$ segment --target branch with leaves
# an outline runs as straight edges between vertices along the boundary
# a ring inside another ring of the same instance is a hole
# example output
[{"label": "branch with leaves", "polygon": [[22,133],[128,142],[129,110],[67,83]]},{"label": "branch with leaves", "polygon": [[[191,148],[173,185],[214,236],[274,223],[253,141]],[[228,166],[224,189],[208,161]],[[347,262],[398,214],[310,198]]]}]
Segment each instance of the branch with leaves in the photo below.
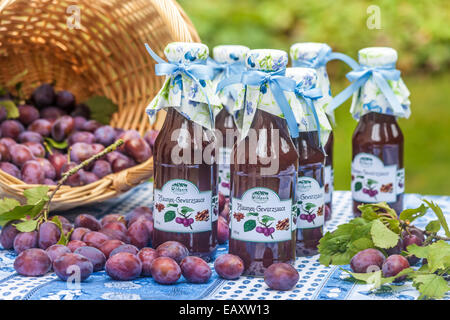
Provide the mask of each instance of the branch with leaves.
[{"label": "branch with leaves", "polygon": [[[441,208],[431,201],[423,200],[425,204],[417,208],[404,210],[399,215],[385,203],[369,204],[362,205],[358,207],[361,212],[361,217],[355,218],[346,223],[341,225],[333,232],[327,232],[320,241],[319,248],[320,255],[319,260],[323,265],[347,265],[355,254],[365,249],[374,248],[379,250],[386,255],[387,250],[396,247],[399,243],[402,235],[409,234],[414,230],[421,232],[426,238],[421,247],[415,244],[409,246],[401,254],[407,258],[414,256],[423,260],[422,267],[417,270],[412,268],[406,269],[394,277],[384,278],[381,270],[371,273],[354,273],[347,271],[356,279],[373,285],[373,289],[377,289],[384,284],[393,282],[398,277],[404,275],[411,280],[413,285],[420,293],[420,298],[442,298],[450,289],[445,278],[450,269],[450,244],[445,241],[450,241],[450,230]],[[412,225],[415,220],[426,215],[430,210],[435,214],[436,219],[428,223],[424,231]],[[442,229],[445,236],[437,235]]]},{"label": "branch with leaves", "polygon": [[71,230],[68,234],[64,232],[62,224],[58,217],[53,217],[49,220],[50,205],[55,195],[68,178],[82,169],[88,166],[93,162],[101,158],[107,154],[115,150],[125,142],[120,139],[97,154],[82,162],[73,168],[63,174],[53,191],[48,196],[49,190],[49,186],[39,186],[25,190],[23,194],[26,200],[26,204],[21,204],[18,200],[10,198],[4,198],[0,200],[0,227],[12,222],[19,232],[30,232],[38,229],[41,224],[47,221],[55,223],[61,231],[61,237],[58,244],[66,244],[69,239]]}]

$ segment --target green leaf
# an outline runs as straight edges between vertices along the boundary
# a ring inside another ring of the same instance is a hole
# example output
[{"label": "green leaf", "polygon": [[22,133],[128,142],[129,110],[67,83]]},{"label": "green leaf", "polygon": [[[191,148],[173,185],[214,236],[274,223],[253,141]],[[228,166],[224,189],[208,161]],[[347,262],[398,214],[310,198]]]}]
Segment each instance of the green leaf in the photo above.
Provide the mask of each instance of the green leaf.
[{"label": "green leaf", "polygon": [[418,246],[414,244],[407,247],[407,252],[416,256],[419,258],[423,258],[427,259],[429,272],[434,272],[438,270],[445,270],[450,268],[450,244],[442,240],[440,240],[428,246]]},{"label": "green leaf", "polygon": [[60,238],[57,243],[58,244],[67,245],[67,244],[70,240],[70,236],[72,233],[74,229],[73,228],[66,234],[64,233],[64,229],[60,220],[58,216],[53,216],[50,222],[52,222],[56,224],[60,230]]},{"label": "green leaf", "polygon": [[408,268],[403,270],[396,275],[396,276],[384,278],[382,275],[382,270],[374,271],[376,272],[364,273],[354,273],[347,270],[341,268],[341,270],[342,270],[348,273],[357,280],[362,281],[368,284],[373,284],[372,290],[373,289],[377,289],[381,287],[383,285],[388,283],[392,283],[396,278],[406,275],[410,275],[415,271],[411,268]]},{"label": "green leaf", "polygon": [[30,216],[30,218],[33,214],[33,210],[35,207],[35,205],[25,205],[23,206],[18,206],[8,212],[4,212],[4,213],[0,215],[0,226],[3,226],[8,222],[12,220],[19,220],[25,218],[26,216]]},{"label": "green leaf", "polygon": [[340,269],[348,273],[357,280],[361,281],[368,284],[373,284],[373,288],[371,289],[376,289],[380,287],[382,284],[382,271],[380,270],[374,272],[364,273],[354,273],[344,269]]},{"label": "green leaf", "polygon": [[20,206],[20,202],[15,199],[11,198],[4,198],[0,200],[0,215],[6,212],[8,212],[15,208],[15,207]]},{"label": "green leaf", "polygon": [[184,206],[181,207],[181,212],[184,214],[195,211],[192,209],[192,208]]},{"label": "green leaf", "polygon": [[375,184],[379,183],[377,181],[372,179],[368,179],[367,182],[368,185],[370,186],[374,184]]},{"label": "green leaf", "polygon": [[31,211],[30,217],[36,217],[42,211],[45,206],[47,202],[47,200],[43,199],[42,200],[35,204],[33,209]]},{"label": "green leaf", "polygon": [[83,103],[90,109],[91,115],[91,119],[96,120],[103,124],[109,124],[113,114],[118,111],[117,105],[107,98],[103,96],[93,96]]},{"label": "green leaf", "polygon": [[356,182],[354,186],[355,193],[356,192],[357,192],[361,190],[363,186],[364,185],[360,182]]},{"label": "green leaf", "polygon": [[440,240],[429,246],[430,250],[427,257],[428,264],[431,272],[433,272],[439,269],[444,270],[450,268],[450,244],[442,240]]},{"label": "green leaf", "polygon": [[433,220],[435,221],[430,221],[425,228],[426,231],[433,233],[437,233],[441,228],[441,224],[439,220]]},{"label": "green leaf", "polygon": [[383,222],[387,222],[389,226],[389,229],[393,231],[398,234],[400,234],[402,230],[401,231],[400,221],[397,219],[385,218],[384,217]]},{"label": "green leaf", "polygon": [[373,248],[374,246],[373,242],[371,239],[367,238],[360,238],[356,240],[352,242],[351,241],[350,247],[355,250],[357,251],[361,251],[369,248]]},{"label": "green leaf", "polygon": [[429,252],[430,246],[418,246],[415,244],[411,244],[413,245],[409,245],[406,249],[408,250],[406,252],[410,254],[412,254],[419,258],[427,258]]},{"label": "green leaf", "polygon": [[256,221],[254,220],[247,220],[244,224],[244,232],[248,232],[253,230],[254,228],[255,230],[256,225]]},{"label": "green leaf", "polygon": [[23,194],[27,200],[27,204],[32,205],[36,204],[40,201],[42,200],[47,201],[49,199],[47,195],[49,190],[48,186],[38,186],[40,187],[36,187],[28,189],[23,192]]},{"label": "green leaf", "polygon": [[[371,222],[368,222],[361,218],[355,218],[348,223],[340,225],[337,229],[332,232],[327,232],[321,239],[318,247],[320,255],[319,262],[327,266],[331,264],[340,265],[348,264],[353,256],[358,252],[360,247],[364,247],[369,243],[364,240],[357,240],[361,238],[370,238],[370,232]],[[352,242],[357,241],[355,244]]]},{"label": "green leaf", "polygon": [[332,256],[324,253],[320,254],[318,261],[320,261],[318,262],[325,266],[329,266],[332,262]]},{"label": "green leaf", "polygon": [[167,204],[167,207],[178,207],[178,204],[174,204],[171,203]]},{"label": "green leaf", "polygon": [[434,274],[428,274],[420,275],[420,274],[413,277],[413,286],[417,288],[420,293],[419,299],[424,299],[428,298],[435,299],[439,299],[443,298],[446,293],[450,290],[450,288],[446,280],[441,276]]},{"label": "green leaf", "polygon": [[450,237],[450,231],[446,220],[441,208],[433,202],[432,201],[430,202],[424,199],[423,200],[433,211],[437,217],[440,222],[440,223],[444,230],[447,237]]},{"label": "green leaf", "polygon": [[29,220],[28,220],[15,224],[14,225],[18,231],[23,232],[30,232],[36,230],[37,225],[38,221],[36,220],[31,219]]},{"label": "green leaf", "polygon": [[361,210],[360,208],[361,213],[361,217],[366,220],[369,221],[375,220],[379,218],[378,214],[371,208],[364,208],[364,206],[368,206],[366,205],[361,205],[357,208],[363,207],[363,209]]},{"label": "green leaf", "polygon": [[397,245],[399,238],[399,234],[395,233],[388,228],[379,220],[373,220],[372,225],[370,232],[373,242],[375,246],[384,249],[391,248]]},{"label": "green leaf", "polygon": [[351,231],[350,236],[351,234],[350,240],[353,241],[357,240],[361,238],[371,238],[370,231],[372,224],[372,222],[368,222],[361,218],[355,218],[348,223]]},{"label": "green leaf", "polygon": [[305,206],[305,210],[308,211],[313,208],[317,206],[313,203],[306,203]]},{"label": "green leaf", "polygon": [[379,202],[381,203],[359,205],[358,208],[361,212],[363,217],[365,217],[369,220],[373,220],[381,216],[385,216],[386,218],[386,214],[393,219],[397,219],[398,218],[396,212],[385,202]]},{"label": "green leaf", "polygon": [[412,222],[418,218],[422,217],[423,216],[427,213],[428,207],[423,204],[421,204],[421,206],[417,208],[413,209],[409,209],[403,210],[400,214],[399,220]]},{"label": "green leaf", "polygon": [[58,149],[62,150],[68,148],[68,142],[65,140],[61,142],[58,142],[49,137],[45,137],[44,140],[47,144],[56,149]]},{"label": "green leaf", "polygon": [[248,216],[258,216],[259,214],[255,212],[249,212],[245,215]]},{"label": "green leaf", "polygon": [[7,113],[7,117],[8,119],[17,118],[19,117],[19,111],[15,103],[11,100],[3,100],[1,101],[0,102],[0,106],[2,106],[6,109]]},{"label": "green leaf", "polygon": [[164,215],[164,222],[169,222],[175,219],[176,215],[175,211],[171,210],[170,211],[166,211]]},{"label": "green leaf", "polygon": [[261,220],[264,224],[268,223],[269,221],[273,221],[276,219],[270,216],[264,215]]}]

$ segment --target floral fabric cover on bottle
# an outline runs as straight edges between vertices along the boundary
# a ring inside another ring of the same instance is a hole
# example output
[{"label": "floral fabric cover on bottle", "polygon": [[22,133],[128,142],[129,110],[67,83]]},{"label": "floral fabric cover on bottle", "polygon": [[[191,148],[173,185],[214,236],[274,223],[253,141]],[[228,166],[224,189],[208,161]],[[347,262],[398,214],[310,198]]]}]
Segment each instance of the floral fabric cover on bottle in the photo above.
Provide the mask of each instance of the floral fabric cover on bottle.
[{"label": "floral fabric cover on bottle", "polygon": [[[312,111],[308,106],[306,101],[301,97],[296,96],[296,93],[292,92],[286,92],[286,96],[293,111],[298,124],[299,124],[299,132],[317,131],[317,122]],[[296,81],[298,87],[300,87],[306,91],[316,88],[317,82],[318,81],[317,72],[311,68],[286,68],[286,77],[290,78]],[[313,108],[315,109],[319,124],[320,132],[320,141],[323,146],[325,145],[332,129],[329,121],[323,109],[316,106],[321,98],[311,100]]]},{"label": "floral fabric cover on bottle", "polygon": [[322,90],[322,97],[316,101],[315,106],[316,104],[317,109],[321,109],[327,113],[334,126],[335,124],[335,120],[334,111],[328,112],[327,107],[332,98],[329,79],[326,68],[326,63],[318,62],[319,53],[322,51],[331,52],[332,50],[326,43],[304,42],[306,43],[297,43],[291,46],[290,50],[290,54],[292,61],[292,67],[313,67],[317,74],[317,86]]},{"label": "floral fabric cover on bottle", "polygon": [[[155,119],[156,113],[161,109],[169,107],[173,107],[184,116],[188,119],[208,129],[213,129],[213,125],[208,103],[209,102],[214,118],[219,113],[222,107],[219,99],[215,93],[215,88],[211,80],[200,80],[196,81],[182,72],[177,72],[167,76],[162,88],[148,106],[145,111],[149,116],[152,123]],[[183,66],[187,66],[195,64],[205,65],[210,52],[206,45],[199,43],[194,43],[174,42],[167,45],[164,51],[166,57],[170,63],[179,64]]]},{"label": "floral fabric cover on bottle", "polygon": [[[353,99],[350,111],[356,121],[363,115],[370,112],[376,112],[407,118],[411,115],[409,95],[411,94],[401,78],[397,80],[386,80],[389,86],[403,109],[401,113],[395,112],[386,98],[371,76],[359,90],[355,91],[353,95]],[[397,60],[397,53],[394,49],[385,47],[372,47],[362,49],[358,52],[359,64],[363,67],[395,68],[395,64]]]},{"label": "floral fabric cover on bottle", "polygon": [[[285,117],[274,97],[272,91],[267,83],[260,86],[254,86],[248,85],[239,92],[238,97],[235,102],[235,106],[234,110],[240,112],[235,112],[237,126],[240,128],[241,140],[246,137],[253,121],[256,110],[259,109],[280,117],[285,119]],[[288,56],[285,51],[268,49],[258,49],[247,52],[246,63],[246,67],[250,70],[256,70],[265,72],[269,75],[275,72],[281,72],[286,69],[288,61]]]},{"label": "floral fabric cover on bottle", "polygon": [[[237,45],[221,45],[213,48],[213,57],[216,63],[223,68],[216,76],[213,80],[213,85],[216,89],[218,83],[228,77],[239,75],[246,69],[244,61],[247,53],[250,49],[248,47]],[[243,84],[237,83],[238,84],[231,85],[224,88],[217,93],[223,105],[231,115],[233,113],[236,99],[237,99],[239,91],[243,91]]]}]

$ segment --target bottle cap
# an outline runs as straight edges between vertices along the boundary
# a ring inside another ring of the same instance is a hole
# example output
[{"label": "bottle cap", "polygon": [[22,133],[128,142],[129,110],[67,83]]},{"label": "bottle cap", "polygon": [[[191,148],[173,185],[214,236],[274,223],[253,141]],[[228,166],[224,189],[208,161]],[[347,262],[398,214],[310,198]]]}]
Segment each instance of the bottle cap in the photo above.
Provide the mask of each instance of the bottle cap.
[{"label": "bottle cap", "polygon": [[227,63],[229,64],[239,62],[244,62],[247,53],[250,49],[248,47],[239,45],[221,45],[213,48],[213,57],[216,62],[221,63]]},{"label": "bottle cap", "polygon": [[169,62],[185,63],[202,62],[206,62],[209,55],[209,50],[207,46],[201,43],[185,42],[172,42],[167,45],[164,51],[164,53]]},{"label": "bottle cap", "polygon": [[[286,77],[292,79],[297,83],[297,87],[304,90],[302,98],[299,96],[297,91],[288,93],[286,98],[288,98],[298,124],[300,132],[317,131],[320,138],[321,145],[325,145],[332,129],[329,121],[321,105],[321,89],[316,87],[318,79],[318,72],[312,68],[298,67],[286,68]],[[305,98],[308,98],[310,102],[306,101]]]},{"label": "bottle cap", "polygon": [[246,59],[246,66],[251,69],[269,72],[277,71],[281,69],[285,69],[287,65],[288,60],[288,56],[286,52],[281,50],[267,49],[258,49],[254,50],[250,50],[247,54]]},{"label": "bottle cap", "polygon": [[386,47],[370,47],[359,50],[358,55],[359,63],[366,66],[373,67],[383,66],[390,65],[395,65],[398,57],[396,50],[392,48]]},{"label": "bottle cap", "polygon": [[302,43],[297,43],[292,45],[290,49],[290,56],[293,62],[294,67],[296,61],[303,62],[307,61],[311,62],[316,59],[320,51],[325,48],[329,49],[331,52],[331,48],[325,43],[309,42],[304,42]]}]

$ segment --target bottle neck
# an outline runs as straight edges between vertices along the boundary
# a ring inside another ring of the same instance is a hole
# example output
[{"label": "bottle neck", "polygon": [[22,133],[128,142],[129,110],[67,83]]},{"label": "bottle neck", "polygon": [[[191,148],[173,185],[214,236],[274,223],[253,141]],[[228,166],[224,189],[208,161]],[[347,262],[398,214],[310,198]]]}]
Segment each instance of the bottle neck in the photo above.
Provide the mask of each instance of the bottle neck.
[{"label": "bottle neck", "polygon": [[394,115],[390,115],[382,113],[374,112],[370,112],[366,114],[365,114],[360,118],[360,122],[368,122],[385,123],[397,123],[396,117]]},{"label": "bottle neck", "polygon": [[300,132],[299,134],[299,138],[297,139],[305,141],[306,143],[312,147],[319,148],[320,148],[320,143],[318,133],[317,131],[309,131],[305,132]]},{"label": "bottle neck", "polygon": [[254,116],[253,122],[251,128],[255,130],[264,129],[275,129],[279,130],[280,137],[289,138],[290,140],[290,136],[286,120],[277,116],[261,110],[257,109]]}]

